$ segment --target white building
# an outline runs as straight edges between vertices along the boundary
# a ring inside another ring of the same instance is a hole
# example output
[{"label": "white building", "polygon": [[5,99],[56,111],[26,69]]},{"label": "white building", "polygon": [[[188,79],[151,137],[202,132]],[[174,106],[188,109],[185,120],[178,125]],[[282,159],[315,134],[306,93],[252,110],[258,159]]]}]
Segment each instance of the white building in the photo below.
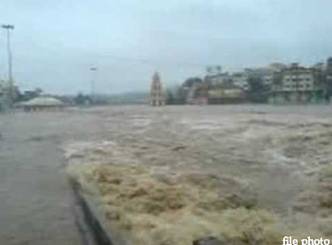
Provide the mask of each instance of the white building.
[{"label": "white building", "polygon": [[220,85],[229,82],[231,80],[231,76],[230,74],[226,72],[226,73],[213,74],[213,75],[208,74],[205,78],[205,80],[208,84],[213,86],[218,85]]},{"label": "white building", "polygon": [[231,78],[234,85],[239,87],[246,91],[249,89],[248,80],[249,75],[245,72],[237,72],[239,73],[234,73]]},{"label": "white building", "polygon": [[283,70],[279,75],[279,83],[273,84],[271,96],[269,99],[271,103],[302,103],[319,102],[323,101],[324,97],[326,93],[326,88],[322,82],[321,78],[322,72],[321,70],[314,68],[308,68],[300,66],[296,63],[287,68]]}]

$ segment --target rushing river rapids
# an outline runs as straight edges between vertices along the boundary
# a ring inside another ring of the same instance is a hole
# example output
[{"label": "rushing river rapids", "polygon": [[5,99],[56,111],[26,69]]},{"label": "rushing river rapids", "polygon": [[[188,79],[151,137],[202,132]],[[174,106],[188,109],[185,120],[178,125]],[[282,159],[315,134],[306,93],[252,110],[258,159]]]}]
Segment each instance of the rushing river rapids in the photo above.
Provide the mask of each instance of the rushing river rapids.
[{"label": "rushing river rapids", "polygon": [[[0,209],[0,244],[12,245],[17,244],[82,244],[80,230],[75,227],[74,203],[66,178],[65,165],[70,175],[81,185],[82,193],[86,200],[98,202],[99,217],[113,234],[118,231],[119,236],[131,237],[135,244],[189,244],[197,238],[212,236],[226,240],[227,244],[276,244],[280,244],[280,235],[331,237],[331,176],[332,108],[328,106],[305,106],[281,107],[259,106],[184,106],[153,108],[146,106],[120,106],[102,108],[66,110],[62,112],[21,113],[0,115],[0,176]],[[63,153],[68,163],[64,164]]]},{"label": "rushing river rapids", "polygon": [[66,145],[66,156],[70,164],[69,171],[93,197],[100,200],[109,223],[115,231],[129,238],[127,242],[135,244],[188,244],[198,238],[211,235],[228,240],[229,243],[242,244],[275,244],[287,232],[299,237],[307,234],[328,237],[332,235],[331,192],[332,124],[331,118],[321,111],[330,109],[326,107],[301,108],[293,112],[294,108],[241,107],[174,107],[157,109],[145,108],[127,108],[123,110],[118,109],[110,112],[103,111],[105,134],[112,136],[102,140],[82,142],[72,142]]}]

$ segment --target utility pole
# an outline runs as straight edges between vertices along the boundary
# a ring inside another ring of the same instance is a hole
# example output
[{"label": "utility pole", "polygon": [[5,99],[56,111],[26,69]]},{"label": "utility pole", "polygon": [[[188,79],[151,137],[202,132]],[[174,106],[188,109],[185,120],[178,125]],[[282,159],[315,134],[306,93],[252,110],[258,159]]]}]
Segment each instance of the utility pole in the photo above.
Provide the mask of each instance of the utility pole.
[{"label": "utility pole", "polygon": [[96,77],[95,75],[98,69],[96,68],[98,67],[92,67],[90,68],[91,74],[91,98],[94,103],[95,101],[95,81]]},{"label": "utility pole", "polygon": [[7,44],[8,62],[8,73],[9,91],[10,89],[9,94],[10,104],[14,103],[13,102],[13,82],[12,65],[12,56],[10,40],[10,31],[13,30],[14,30],[14,25],[10,25],[8,24],[6,25],[2,25],[1,27],[6,30],[7,36]]}]

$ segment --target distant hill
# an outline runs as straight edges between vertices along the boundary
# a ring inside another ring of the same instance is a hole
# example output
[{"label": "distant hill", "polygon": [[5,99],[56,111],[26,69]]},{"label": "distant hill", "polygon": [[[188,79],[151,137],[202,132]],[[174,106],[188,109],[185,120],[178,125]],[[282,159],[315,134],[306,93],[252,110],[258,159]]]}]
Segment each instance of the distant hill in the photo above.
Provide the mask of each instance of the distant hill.
[{"label": "distant hill", "polygon": [[125,93],[110,95],[97,95],[98,99],[103,99],[101,100],[107,101],[108,104],[147,104],[148,102],[149,94],[146,92],[127,92],[129,93]]},{"label": "distant hill", "polygon": [[[108,105],[106,104],[115,105],[120,105],[141,104],[147,104],[149,100],[149,93],[147,92],[126,92],[128,93],[112,94],[98,94],[94,95],[94,100],[96,104],[103,105]],[[79,95],[50,95],[52,94],[48,95],[56,98],[59,99],[68,105],[74,105],[75,103],[75,98]],[[91,99],[91,95],[87,94],[81,94]]]}]

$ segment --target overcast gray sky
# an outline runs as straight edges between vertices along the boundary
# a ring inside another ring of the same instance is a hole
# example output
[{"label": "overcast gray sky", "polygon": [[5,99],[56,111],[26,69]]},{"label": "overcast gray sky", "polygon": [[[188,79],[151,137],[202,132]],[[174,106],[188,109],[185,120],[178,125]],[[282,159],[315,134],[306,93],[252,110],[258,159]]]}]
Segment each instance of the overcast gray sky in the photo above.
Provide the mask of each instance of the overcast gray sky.
[{"label": "overcast gray sky", "polygon": [[[99,67],[96,88],[99,93],[116,93],[148,89],[152,73],[156,70],[160,71],[163,82],[167,85],[180,83],[189,76],[203,75],[206,65],[220,64],[224,70],[237,70],[245,67],[260,66],[273,62],[283,62],[288,63],[296,61],[306,64],[311,64],[325,60],[327,56],[332,56],[332,0],[326,0],[175,0],[161,1],[153,0],[0,0],[0,24],[14,24],[15,28],[12,39],[14,58],[14,75],[17,82],[23,89],[39,87],[50,93],[66,93],[89,92],[91,76],[89,69],[90,65]],[[4,30],[0,34],[0,76],[5,77],[7,72]]]}]

